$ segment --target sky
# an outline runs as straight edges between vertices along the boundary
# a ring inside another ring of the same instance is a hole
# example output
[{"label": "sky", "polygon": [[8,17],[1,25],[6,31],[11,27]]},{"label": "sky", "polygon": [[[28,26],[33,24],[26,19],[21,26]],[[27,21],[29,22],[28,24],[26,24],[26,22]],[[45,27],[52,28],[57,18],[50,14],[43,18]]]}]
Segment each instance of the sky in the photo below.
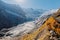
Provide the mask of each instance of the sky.
[{"label": "sky", "polygon": [[17,4],[24,8],[29,8],[42,9],[55,9],[60,8],[60,0],[3,0],[4,2],[12,4]]}]

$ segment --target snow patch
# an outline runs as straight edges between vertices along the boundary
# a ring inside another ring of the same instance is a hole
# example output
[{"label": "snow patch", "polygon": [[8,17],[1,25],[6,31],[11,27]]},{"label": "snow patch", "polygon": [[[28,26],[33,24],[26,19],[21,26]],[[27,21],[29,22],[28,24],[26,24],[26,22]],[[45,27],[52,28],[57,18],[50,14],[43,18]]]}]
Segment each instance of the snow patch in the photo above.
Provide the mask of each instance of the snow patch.
[{"label": "snow patch", "polygon": [[35,28],[36,26],[33,21],[31,22],[24,23],[12,28],[11,29],[8,33],[7,31],[7,34],[14,34],[10,36],[16,36],[22,34],[20,33],[24,34],[29,32]]}]

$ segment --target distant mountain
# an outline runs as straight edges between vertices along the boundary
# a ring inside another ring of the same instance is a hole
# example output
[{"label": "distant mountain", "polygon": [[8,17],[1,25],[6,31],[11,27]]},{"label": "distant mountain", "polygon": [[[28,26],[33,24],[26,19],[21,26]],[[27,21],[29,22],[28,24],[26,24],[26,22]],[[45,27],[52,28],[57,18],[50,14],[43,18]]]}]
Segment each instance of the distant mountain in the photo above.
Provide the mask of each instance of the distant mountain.
[{"label": "distant mountain", "polygon": [[26,17],[29,18],[31,19],[29,20],[34,20],[38,17],[42,15],[45,11],[46,11],[48,10],[39,9],[27,8],[28,9],[23,9],[26,14]]},{"label": "distant mountain", "polygon": [[21,8],[21,7],[15,4],[10,4],[4,3],[4,2],[0,0],[0,29],[5,28],[9,28],[13,26],[15,26],[19,24],[23,23],[27,21],[26,18],[25,13]]},{"label": "distant mountain", "polygon": [[33,21],[34,20],[46,11],[48,10],[39,9],[27,8],[28,9],[23,8],[23,10],[19,5],[13,4],[8,4],[0,0],[0,29],[5,28],[9,28],[14,26],[18,26],[16,25],[23,23],[27,21]]}]

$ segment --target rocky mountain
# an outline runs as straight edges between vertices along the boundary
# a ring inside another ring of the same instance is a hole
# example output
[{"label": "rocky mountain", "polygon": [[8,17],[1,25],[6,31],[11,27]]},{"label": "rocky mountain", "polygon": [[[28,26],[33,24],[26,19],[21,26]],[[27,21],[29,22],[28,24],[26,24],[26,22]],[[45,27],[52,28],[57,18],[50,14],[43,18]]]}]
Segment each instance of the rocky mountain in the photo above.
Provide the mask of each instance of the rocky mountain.
[{"label": "rocky mountain", "polygon": [[[48,15],[43,15],[41,18],[41,16],[37,19],[34,21],[27,22],[22,24],[20,24],[17,26],[10,28],[8,32],[6,32],[6,35],[13,37],[19,35],[26,33],[28,33],[35,29],[36,29],[42,25],[44,22],[45,24],[45,22],[50,16],[57,11],[57,10],[54,12],[50,11],[48,12],[47,10],[48,13],[51,12],[51,15],[50,14]],[[1,30],[4,31],[6,30]],[[45,12],[45,14],[46,14],[46,13]],[[18,29],[19,29],[19,30],[18,31]],[[17,32],[16,33],[16,31],[17,31]],[[12,35],[9,35],[10,34]]]},{"label": "rocky mountain", "polygon": [[[0,37],[8,37],[6,38],[10,37],[14,37],[23,35],[27,33],[28,34],[32,31],[36,29],[41,26],[41,25],[45,23],[46,20],[56,12],[57,12],[58,9],[54,10],[56,9],[52,10],[49,10],[37,9],[30,8],[26,9],[25,8],[23,9],[18,5],[14,4],[10,4],[4,3],[4,2],[0,0]],[[59,18],[58,17],[58,19],[59,19]]]},{"label": "rocky mountain", "polygon": [[[6,30],[10,30],[8,32],[6,32],[6,34],[4,35],[5,38],[2,39],[6,39],[6,40],[9,39],[9,40],[11,39],[12,40],[14,39],[14,40],[17,40],[17,39],[20,40],[20,36],[25,34],[29,34],[41,26],[40,26],[43,25],[45,22],[49,17],[52,16],[54,13],[56,13],[58,10],[55,10],[53,11],[51,10],[51,11],[47,11],[47,12],[46,11],[44,15],[42,14],[43,16],[40,16],[37,20],[34,21],[26,22],[27,23],[19,24],[19,25]],[[48,15],[46,15],[48,13]],[[3,32],[3,30],[1,30]],[[50,13],[50,12],[52,12]],[[20,29],[18,30],[18,29]],[[4,31],[6,31],[4,30]],[[13,38],[12,38],[13,37]]]},{"label": "rocky mountain", "polygon": [[[55,10],[55,12],[52,11],[50,11],[51,13],[48,13],[48,15],[45,14],[45,15],[44,15],[40,18],[40,21],[38,20],[37,24],[36,25],[37,25],[36,27],[38,27],[38,28],[36,28],[35,30],[33,29],[30,33],[25,34],[20,37],[20,40],[60,40],[60,21],[59,21],[60,20],[60,10]],[[41,21],[43,22],[42,25],[38,25],[38,23],[40,24],[41,23]],[[46,19],[46,20],[45,19]],[[44,22],[43,21],[44,21]],[[38,26],[39,26],[39,27]],[[34,31],[33,30],[34,30]]]}]

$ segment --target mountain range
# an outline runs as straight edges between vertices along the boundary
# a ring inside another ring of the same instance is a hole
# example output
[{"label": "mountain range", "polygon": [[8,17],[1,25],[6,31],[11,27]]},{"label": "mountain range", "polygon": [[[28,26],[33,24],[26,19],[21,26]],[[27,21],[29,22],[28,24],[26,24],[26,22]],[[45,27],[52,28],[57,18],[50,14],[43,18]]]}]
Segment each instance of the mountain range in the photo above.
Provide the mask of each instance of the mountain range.
[{"label": "mountain range", "polygon": [[20,5],[13,4],[9,4],[4,2],[0,0],[0,30],[4,28],[9,28],[14,26],[18,26],[16,25],[21,24],[28,21],[32,21],[36,19],[38,17],[43,13],[47,10],[40,9],[38,11],[37,9],[29,8],[25,9],[24,7],[24,9],[19,6]]},{"label": "mountain range", "polygon": [[20,7],[20,6],[14,4],[10,4],[4,3],[4,2],[0,0],[0,29],[3,28],[8,28],[14,26],[15,26],[22,23],[27,21],[26,18],[25,13]]}]

